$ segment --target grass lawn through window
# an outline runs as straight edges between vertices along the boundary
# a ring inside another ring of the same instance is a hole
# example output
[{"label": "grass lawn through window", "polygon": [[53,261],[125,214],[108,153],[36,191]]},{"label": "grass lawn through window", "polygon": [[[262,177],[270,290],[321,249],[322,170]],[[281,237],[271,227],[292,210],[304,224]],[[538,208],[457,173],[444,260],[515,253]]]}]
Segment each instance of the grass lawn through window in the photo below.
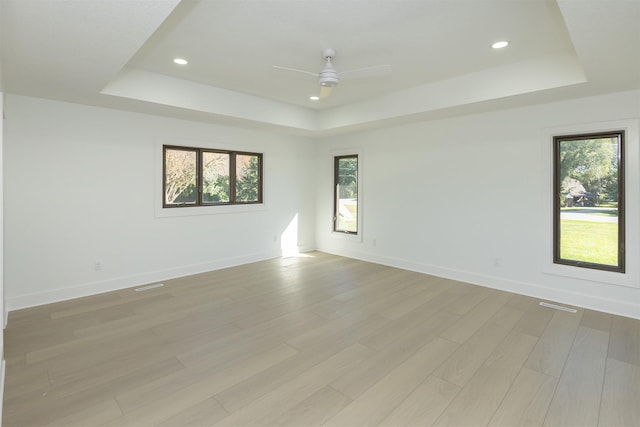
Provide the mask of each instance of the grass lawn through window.
[{"label": "grass lawn through window", "polygon": [[560,250],[562,260],[563,259],[608,265],[618,265],[617,257],[618,251],[616,246],[618,241],[618,223],[571,220],[566,219],[561,221],[561,245]]}]

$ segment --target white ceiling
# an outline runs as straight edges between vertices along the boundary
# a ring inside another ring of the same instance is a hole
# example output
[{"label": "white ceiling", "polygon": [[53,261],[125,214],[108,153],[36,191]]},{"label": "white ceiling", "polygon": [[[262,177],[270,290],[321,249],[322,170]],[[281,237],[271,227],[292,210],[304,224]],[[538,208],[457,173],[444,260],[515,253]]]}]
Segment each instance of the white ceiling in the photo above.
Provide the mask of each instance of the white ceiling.
[{"label": "white ceiling", "polygon": [[[640,88],[640,0],[156,0],[0,0],[0,78],[5,92],[193,119],[250,126],[268,126],[315,136],[386,124]],[[337,50],[334,66],[340,71],[381,64],[391,65],[391,73],[343,80],[329,98],[314,102],[307,98],[319,90],[314,76],[273,69],[272,64],[316,72],[323,66],[320,50],[329,47]],[[499,51],[490,49],[491,42],[504,39],[511,41],[510,47]],[[190,60],[187,66],[178,66],[171,61],[177,56]]]}]

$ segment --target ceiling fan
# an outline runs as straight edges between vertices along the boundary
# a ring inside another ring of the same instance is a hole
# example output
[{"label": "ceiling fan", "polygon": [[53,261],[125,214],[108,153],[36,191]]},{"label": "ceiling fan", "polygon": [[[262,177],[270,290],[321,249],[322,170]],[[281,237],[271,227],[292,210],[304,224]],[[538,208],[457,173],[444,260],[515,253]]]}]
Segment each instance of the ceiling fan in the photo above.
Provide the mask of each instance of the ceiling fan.
[{"label": "ceiling fan", "polygon": [[322,58],[326,61],[324,66],[321,71],[317,73],[298,69],[274,65],[273,68],[277,69],[302,73],[316,77],[320,86],[320,99],[328,97],[331,93],[334,87],[340,83],[341,77],[346,75],[350,77],[365,76],[376,74],[381,74],[390,72],[390,65],[381,65],[371,66],[339,72],[334,68],[332,61],[336,55],[336,50],[330,48],[322,49]]}]

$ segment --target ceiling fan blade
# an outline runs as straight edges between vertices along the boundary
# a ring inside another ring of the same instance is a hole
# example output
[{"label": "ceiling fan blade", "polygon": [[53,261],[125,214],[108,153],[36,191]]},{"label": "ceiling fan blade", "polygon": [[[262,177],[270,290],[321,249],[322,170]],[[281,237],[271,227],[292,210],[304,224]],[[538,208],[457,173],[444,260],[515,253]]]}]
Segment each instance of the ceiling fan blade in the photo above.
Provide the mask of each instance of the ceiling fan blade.
[{"label": "ceiling fan blade", "polygon": [[323,99],[328,97],[331,93],[333,89],[333,87],[331,86],[321,86],[320,89],[320,99]]},{"label": "ceiling fan blade", "polygon": [[338,73],[340,77],[352,78],[356,78],[371,77],[378,76],[387,75],[391,73],[391,65],[386,64],[384,65],[380,65],[372,66],[349,70]]},{"label": "ceiling fan blade", "polygon": [[289,71],[307,74],[315,77],[319,77],[319,74],[303,70],[296,69],[287,67],[278,66],[274,65],[275,66],[271,66],[276,69]]}]

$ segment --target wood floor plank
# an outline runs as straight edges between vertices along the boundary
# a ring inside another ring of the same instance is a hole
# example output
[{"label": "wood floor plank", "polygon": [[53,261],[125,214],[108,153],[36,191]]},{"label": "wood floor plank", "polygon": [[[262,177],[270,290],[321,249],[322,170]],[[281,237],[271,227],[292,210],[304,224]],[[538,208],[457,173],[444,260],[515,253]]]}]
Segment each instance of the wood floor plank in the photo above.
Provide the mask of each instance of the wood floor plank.
[{"label": "wood floor plank", "polygon": [[[147,329],[142,331],[135,331],[129,334],[124,334],[115,336],[110,339],[103,339],[103,337],[93,337],[77,339],[71,341],[53,345],[33,351],[27,352],[25,355],[26,365],[44,362],[53,363],[56,361],[63,365],[75,362],[68,360],[68,355],[72,355],[80,353],[81,348],[84,351],[90,350],[97,357],[108,358],[117,353],[123,351],[123,347],[127,349],[133,347],[146,345],[159,342],[160,338]],[[103,350],[109,353],[104,354]],[[116,347],[115,343],[119,343]]]},{"label": "wood floor plank", "polygon": [[80,410],[58,420],[52,424],[63,426],[73,427],[74,426],[81,427],[101,425],[117,418],[122,415],[117,403],[112,399],[96,404]]},{"label": "wood floor plank", "polygon": [[310,311],[325,319],[330,320],[337,318],[347,313],[346,302],[336,300],[335,298],[331,298],[326,300],[319,302],[309,307]]},{"label": "wood floor plank", "polygon": [[318,391],[289,410],[273,421],[270,425],[283,427],[286,426],[294,427],[320,425],[327,421],[349,404],[352,400],[346,396],[329,386],[327,386]]},{"label": "wood floor plank", "polygon": [[619,316],[615,316],[612,320],[611,329],[611,336],[609,352],[609,357],[613,358],[619,361],[635,365],[640,367],[640,320],[623,317]]},{"label": "wood floor plank", "polygon": [[400,294],[404,296],[399,302],[387,302],[379,312],[381,316],[394,320],[396,320],[402,317],[423,305],[423,304],[432,299],[446,290],[446,287],[437,284],[441,282],[430,283],[420,283],[420,291],[416,293],[410,293],[409,295],[405,292],[400,291]]},{"label": "wood floor plank", "polygon": [[468,341],[461,345],[455,353],[448,359],[435,371],[434,375],[459,386],[463,388],[494,350],[495,348],[509,333],[522,316],[524,312],[507,307],[503,307],[472,336]]},{"label": "wood floor plank", "polygon": [[410,357],[427,342],[431,341],[437,334],[436,333],[458,317],[448,312],[436,312],[428,321],[418,327],[408,328],[399,333],[396,340],[364,360],[347,373],[332,383],[333,387],[354,400],[360,395],[396,367]]},{"label": "wood floor plank", "polygon": [[[510,300],[511,294],[504,292],[494,291],[492,297],[482,304],[477,304],[463,316],[440,334],[441,337],[461,344],[465,342],[487,321],[501,308]],[[479,294],[484,296],[481,301],[488,297],[483,294]]]},{"label": "wood floor plank", "polygon": [[48,372],[45,365],[38,369],[15,369],[7,370],[5,378],[5,382],[4,399],[10,399],[38,391],[44,392],[50,386]]},{"label": "wood floor plank", "polygon": [[525,313],[518,323],[514,326],[514,331],[520,332],[529,335],[538,337],[542,336],[552,318],[554,313],[553,311],[540,306],[536,302],[536,304],[525,309]]},{"label": "wood floor plank", "polygon": [[191,347],[184,347],[177,355],[178,359],[187,366],[197,366],[218,359],[225,359],[240,352],[251,352],[260,350],[275,343],[280,343],[305,331],[315,329],[323,324],[324,320],[312,314],[301,318],[297,311],[268,321],[249,329],[242,329],[237,332],[228,334],[220,338]]},{"label": "wood floor plank", "polygon": [[[419,328],[429,327],[430,319],[437,313],[441,311],[441,307],[451,304],[460,297],[453,293],[445,292],[437,295],[405,315],[393,321],[391,321],[368,336],[360,341],[367,346],[379,350],[383,349],[390,345],[394,342],[408,330]],[[458,317],[452,314],[446,316],[449,322],[454,322]],[[440,327],[441,331],[445,327]]]},{"label": "wood floor plank", "polygon": [[434,425],[439,426],[485,425],[490,421],[535,345],[538,338],[519,333],[512,333],[507,336],[496,348],[474,375],[457,395],[439,418]]},{"label": "wood floor plank", "polygon": [[390,321],[376,314],[357,311],[349,315],[340,317],[326,322],[322,325],[304,332],[297,336],[287,340],[288,344],[297,349],[303,351],[307,351],[328,345],[334,340],[337,335],[344,337],[348,337],[354,342],[373,333],[386,325],[390,323]]},{"label": "wood floor plank", "polygon": [[[176,404],[175,394],[179,394],[182,398],[187,394],[196,402],[203,401],[228,388],[276,364],[288,359],[297,354],[296,350],[286,345],[282,344],[272,349],[244,359],[234,360],[209,372],[203,369],[191,369],[170,377],[166,376],[152,383],[117,396],[117,400],[126,415],[127,420],[144,420],[151,411],[157,416],[161,413],[169,415],[165,411],[170,407],[173,411]],[[186,407],[190,407],[187,402]]]},{"label": "wood floor plank", "polygon": [[519,373],[500,406],[488,425],[492,427],[532,426],[542,426],[546,413],[552,398],[558,379],[554,377],[524,368]]},{"label": "wood floor plank", "polygon": [[216,424],[226,426],[257,425],[255,424],[269,425],[296,406],[326,386],[332,381],[347,371],[366,356],[371,351],[360,344],[356,343],[331,357],[298,376],[233,413]]},{"label": "wood floor plank", "polygon": [[415,279],[407,286],[398,291],[401,294],[407,296],[412,296],[420,294],[428,289],[438,289],[446,290],[448,287],[447,283],[448,279],[440,277],[424,274],[415,273]]},{"label": "wood floor plank", "polygon": [[106,293],[84,297],[72,302],[62,302],[54,306],[50,313],[51,319],[55,319],[63,317],[72,316],[81,313],[85,313],[95,311],[105,307],[112,307],[120,305],[123,301],[119,294],[114,292]]},{"label": "wood floor plank", "polygon": [[607,363],[602,396],[598,426],[617,426],[621,427],[626,426],[630,427],[639,425],[640,417],[640,367],[638,366],[619,361],[612,358],[608,358]]},{"label": "wood floor plank", "polygon": [[216,310],[220,305],[229,303],[226,301],[217,301],[217,300],[197,308],[192,307],[191,309],[164,311],[159,311],[154,313],[138,314],[120,319],[115,319],[108,321],[90,325],[86,324],[74,329],[73,333],[76,338],[100,337],[107,338],[110,336],[149,329],[156,327],[161,327],[166,324],[170,324],[195,314],[202,310]]},{"label": "wood floor plank", "polygon": [[212,425],[229,415],[220,404],[213,398],[208,398],[171,416],[171,417],[157,424],[156,427],[173,427],[177,426],[186,427],[190,426],[195,427],[200,427]]},{"label": "wood floor plank", "polygon": [[[236,366],[230,366],[226,369],[218,370],[208,375],[192,377],[191,383],[182,388],[172,387],[170,392],[164,389],[164,394],[154,399],[145,399],[145,403],[132,409],[114,421],[112,425],[127,425],[156,424],[170,419],[175,416],[181,417],[190,411],[197,404],[211,398],[214,394],[231,386],[273,365],[294,355],[296,351],[290,347],[282,345],[269,352],[263,353],[260,358],[254,358],[249,362],[243,361]],[[126,396],[120,395],[117,400],[122,408],[131,395]],[[141,402],[140,395],[137,395],[138,399]]]},{"label": "wood floor plank", "polygon": [[609,333],[594,329],[581,326],[578,330],[576,337],[549,408],[544,425],[549,426],[567,425],[596,426],[598,422],[599,412],[606,362],[609,339]]},{"label": "wood floor plank", "polygon": [[306,372],[343,350],[354,344],[352,340],[344,337],[337,337],[334,341],[328,345],[315,350],[300,353],[246,380],[215,395],[216,399],[230,412],[234,412],[248,405],[253,401],[273,391]]},{"label": "wood floor plank", "polygon": [[48,388],[13,399],[5,399],[5,407],[3,413],[3,418],[7,425],[34,426],[55,423],[56,419],[72,416],[74,412],[100,403],[124,391],[155,380],[165,375],[170,374],[183,368],[175,358],[155,363],[151,362],[146,364],[141,368],[122,376],[109,378],[106,374],[101,382],[89,375],[77,377],[80,384],[94,384],[93,388],[79,387],[77,383],[63,384],[55,382],[50,384]]},{"label": "wood floor plank", "polygon": [[[500,292],[491,289],[478,287],[473,287],[463,293],[464,297],[457,301],[456,304],[447,307],[447,310],[460,315],[467,315],[469,311],[473,309],[493,295],[500,294]],[[444,282],[448,284],[448,281]]]},{"label": "wood floor plank", "polygon": [[461,388],[453,384],[433,376],[430,376],[420,385],[399,405],[388,415],[383,419],[379,426],[384,427],[394,427],[429,426],[433,424],[455,397],[460,392]]},{"label": "wood floor plank", "polygon": [[585,309],[582,317],[580,325],[586,327],[603,331],[609,333],[611,328],[612,316],[611,314]]},{"label": "wood floor plank", "polygon": [[227,426],[254,425],[293,426],[344,425],[423,426],[435,424],[480,425],[561,425],[640,426],[640,321],[580,308],[573,314],[539,306],[539,299],[314,251],[297,257],[273,259],[164,281],[164,286],[143,292],[126,289],[9,313],[9,322],[4,332],[6,371],[2,419],[3,427],[78,426]]},{"label": "wood floor plank", "polygon": [[[539,340],[529,359],[526,364],[526,367],[535,371],[559,378],[569,353],[582,318],[583,310],[578,310],[578,313],[570,313],[562,311],[553,311],[553,316]],[[554,310],[547,308],[546,310]]]},{"label": "wood floor plank", "polygon": [[396,406],[430,375],[432,371],[458,347],[455,343],[436,337],[433,341],[429,342],[408,359],[371,387],[336,415],[323,425],[328,426],[364,426],[375,425],[384,419]]}]

